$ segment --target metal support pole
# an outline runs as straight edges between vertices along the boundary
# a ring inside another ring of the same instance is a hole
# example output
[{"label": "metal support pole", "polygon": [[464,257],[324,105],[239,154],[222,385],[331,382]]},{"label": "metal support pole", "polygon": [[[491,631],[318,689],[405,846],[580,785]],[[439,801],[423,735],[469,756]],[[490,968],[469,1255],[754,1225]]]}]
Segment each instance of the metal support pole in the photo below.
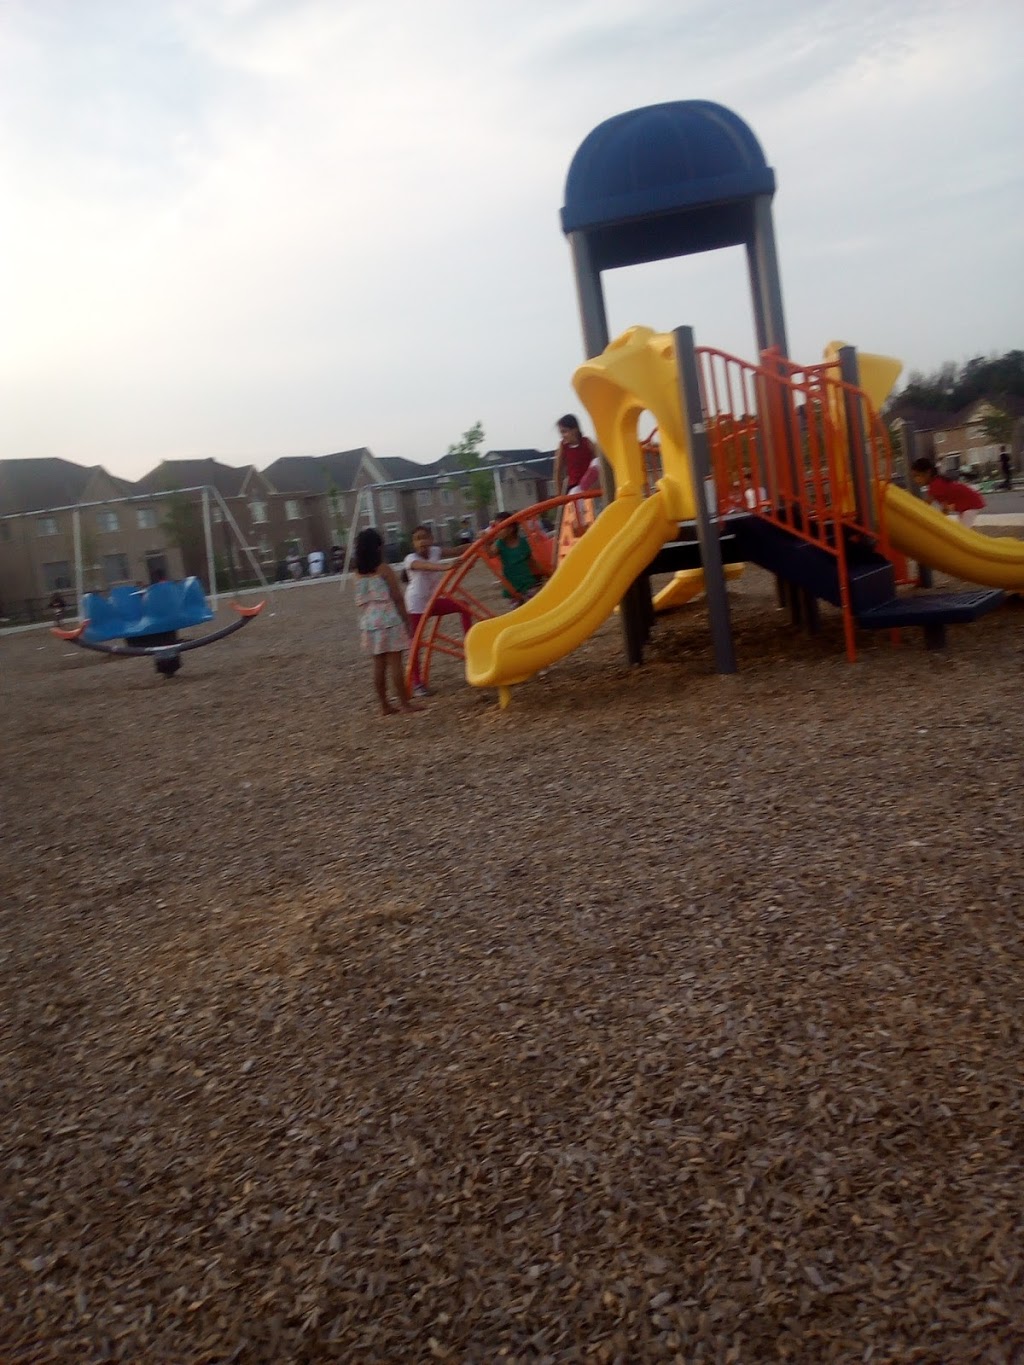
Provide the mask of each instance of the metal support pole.
[{"label": "metal support pole", "polygon": [[239,527],[225,500],[215,486],[213,492],[226,523],[232,528],[239,544],[255,571],[258,579],[263,587],[269,590],[270,585],[259,562],[246,544]]},{"label": "metal support pole", "polygon": [[503,511],[503,497],[500,473],[498,469],[493,470],[493,481],[496,501],[495,512],[497,513]]},{"label": "metal support pole", "polygon": [[771,208],[771,195],[760,195],[755,199],[753,209],[753,238],[747,242],[747,257],[758,345],[761,350],[777,346],[782,354],[788,356],[788,352],[780,275]]},{"label": "metal support pole", "polygon": [[84,595],[84,576],[82,560],[82,543],[80,509],[75,507],[72,514],[74,552],[75,560],[76,610],[79,621],[84,619],[82,612],[82,599]]},{"label": "metal support pole", "polygon": [[[850,394],[844,393],[848,456],[853,482],[857,515],[860,524],[873,533],[878,531],[877,503],[870,457],[867,445],[862,403]],[[841,378],[845,384],[859,388],[859,370],[855,347],[841,347],[838,354]]]},{"label": "metal support pole", "polygon": [[216,566],[213,545],[210,506],[209,489],[204,487],[202,493],[202,506],[204,533],[207,560],[209,584],[208,590],[212,609],[216,611],[217,603]]},{"label": "metal support pole", "polygon": [[688,452],[692,483],[695,493],[696,524],[701,553],[716,669],[719,674],[733,674],[737,669],[721,548],[717,490],[711,468],[710,452],[700,400],[699,381],[692,327],[680,327],[673,330],[684,428],[689,431]]}]

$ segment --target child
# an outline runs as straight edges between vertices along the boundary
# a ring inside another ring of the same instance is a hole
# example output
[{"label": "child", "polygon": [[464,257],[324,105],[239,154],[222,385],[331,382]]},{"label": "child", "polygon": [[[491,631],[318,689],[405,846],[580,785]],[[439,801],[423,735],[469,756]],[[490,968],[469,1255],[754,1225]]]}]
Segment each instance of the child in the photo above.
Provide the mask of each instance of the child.
[{"label": "child", "polygon": [[[430,605],[430,599],[438,581],[436,575],[445,573],[461,556],[448,560],[442,559],[440,547],[433,544],[433,532],[426,525],[418,525],[412,533],[413,552],[405,557],[404,563],[408,584],[405,594],[405,605],[408,613],[410,635],[414,637],[420,621],[430,606],[429,616],[441,617],[457,613],[460,617],[463,633],[467,633],[473,622],[472,613],[449,597],[439,597]],[[412,660],[413,697],[425,697],[430,694],[420,677],[418,653]]]},{"label": "child", "polygon": [[519,524],[514,522],[499,533],[496,546],[505,583],[505,595],[514,598],[520,605],[538,591],[546,575],[535,560],[527,537],[522,534]]},{"label": "child", "polygon": [[[582,434],[578,421],[574,414],[567,413],[558,420],[557,425],[560,441],[555,453],[553,474],[556,494],[561,495],[565,484],[570,495],[597,489],[600,484],[600,457],[596,445]],[[582,535],[586,529],[577,504],[575,508],[575,527],[577,535]]]},{"label": "child", "polygon": [[918,486],[926,489],[926,496],[929,501],[940,506],[943,512],[956,514],[964,527],[971,527],[976,519],[980,510],[986,506],[985,498],[976,490],[967,484],[940,474],[934,461],[926,456],[914,460],[911,468],[914,481]]},{"label": "child", "polygon": [[[408,617],[396,576],[390,566],[383,562],[382,539],[376,528],[367,528],[358,534],[355,544],[355,599],[358,611],[364,646],[374,657],[374,686],[384,715],[396,714],[399,709],[406,712],[420,711],[424,708],[410,702],[405,685],[401,656],[409,641]],[[389,670],[399,706],[392,705],[388,697],[387,684]]]}]

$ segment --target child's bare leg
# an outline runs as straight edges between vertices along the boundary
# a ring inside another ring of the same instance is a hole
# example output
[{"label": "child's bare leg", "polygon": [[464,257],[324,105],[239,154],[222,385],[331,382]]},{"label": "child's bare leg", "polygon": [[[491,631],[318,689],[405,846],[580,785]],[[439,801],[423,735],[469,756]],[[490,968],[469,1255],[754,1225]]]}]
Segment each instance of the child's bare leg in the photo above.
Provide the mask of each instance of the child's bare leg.
[{"label": "child's bare leg", "polygon": [[374,686],[383,714],[388,715],[396,713],[396,708],[390,704],[387,693],[387,671],[388,659],[392,656],[384,654],[375,654],[374,659]]},{"label": "child's bare leg", "polygon": [[399,706],[402,711],[422,711],[423,707],[410,701],[405,681],[401,652],[396,651],[388,655],[392,684],[397,696]]}]

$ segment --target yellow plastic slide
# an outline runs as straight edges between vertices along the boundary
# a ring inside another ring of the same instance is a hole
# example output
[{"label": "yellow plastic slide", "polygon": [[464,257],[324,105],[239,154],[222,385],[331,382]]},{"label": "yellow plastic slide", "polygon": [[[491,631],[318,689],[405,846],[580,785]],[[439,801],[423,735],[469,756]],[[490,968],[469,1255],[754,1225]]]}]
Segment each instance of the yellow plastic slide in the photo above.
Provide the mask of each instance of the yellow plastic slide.
[{"label": "yellow plastic slide", "polygon": [[943,515],[940,510],[894,485],[887,485],[884,490],[883,509],[886,527],[893,545],[914,560],[968,582],[1015,591],[1024,591],[1024,541],[1010,537],[990,537],[962,526],[959,522]]},{"label": "yellow plastic slide", "polygon": [[476,623],[465,640],[467,682],[478,687],[507,687],[524,681],[540,670],[568,654],[591,635],[618,605],[626,591],[666,541],[677,535],[677,521],[668,515],[662,491],[644,499],[638,496],[618,497],[588,529],[539,593],[513,612]]},{"label": "yellow plastic slide", "polygon": [[[654,596],[653,605],[656,612],[665,612],[684,606],[705,592],[704,571],[699,568],[679,570],[669,582]],[[723,566],[726,580],[730,580],[740,577],[745,569],[743,563],[730,563]]]}]

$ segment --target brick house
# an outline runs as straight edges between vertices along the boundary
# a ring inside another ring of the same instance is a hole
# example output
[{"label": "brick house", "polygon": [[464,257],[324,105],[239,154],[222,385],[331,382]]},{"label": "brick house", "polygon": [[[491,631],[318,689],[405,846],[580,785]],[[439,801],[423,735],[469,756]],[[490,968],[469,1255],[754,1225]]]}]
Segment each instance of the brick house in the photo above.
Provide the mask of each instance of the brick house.
[{"label": "brick house", "polygon": [[167,544],[160,525],[160,507],[137,494],[135,485],[111,475],[100,466],[88,468],[60,459],[0,461],[0,602],[7,614],[34,619],[44,614],[46,601],[58,590],[70,604],[75,598],[76,539],[81,548],[84,589],[104,589],[123,582],[148,581],[152,567],[163,567],[171,575],[182,573],[181,560]]},{"label": "brick house", "polygon": [[[1019,469],[1024,433],[1024,399],[1012,395],[999,398],[981,398],[952,415],[947,414],[945,422],[933,430],[934,452],[933,457],[946,473],[968,471],[977,475],[998,475],[1000,453],[1003,443],[1009,448],[1013,469]],[[1007,413],[1014,421],[1010,441],[1005,443],[991,440],[984,428],[986,418],[998,411]]]},{"label": "brick house", "polygon": [[[483,455],[482,468],[494,471],[486,506],[476,507],[465,474],[454,457],[447,455],[432,463],[422,464],[396,457],[383,457],[377,462],[387,470],[388,479],[400,486],[373,491],[375,519],[393,553],[409,541],[413,528],[419,524],[430,525],[437,543],[447,547],[455,546],[463,532],[477,533],[497,511],[515,511],[547,498],[551,481],[553,454],[543,455],[535,450],[492,450]],[[369,509],[365,507],[360,524],[369,524]]]},{"label": "brick house", "polygon": [[[223,574],[229,583],[254,578],[255,570],[240,546],[239,539],[260,559],[256,549],[260,544],[259,525],[253,523],[252,506],[260,503],[259,475],[253,466],[238,467],[226,465],[212,458],[164,460],[134,486],[138,493],[177,493],[183,490],[216,490],[209,500],[213,549],[219,577]],[[185,574],[195,574],[209,589],[205,537],[202,516],[202,491],[181,492],[181,498],[161,499],[161,521],[177,526],[177,544],[173,534],[165,533],[165,538],[177,554]],[[249,484],[254,475],[257,483]],[[182,511],[182,500],[188,510]]]},{"label": "brick house", "polygon": [[1000,443],[990,441],[983,429],[985,417],[993,410],[1005,412],[1015,420],[1009,446],[1014,469],[1020,470],[1024,451],[1024,398],[1007,395],[1000,397],[983,397],[954,413],[944,411],[896,406],[888,420],[894,424],[906,419],[913,428],[913,448],[910,458],[927,457],[933,459],[947,473],[966,471],[979,475],[998,472]]},{"label": "brick house", "polygon": [[[385,462],[376,458],[368,448],[361,447],[322,456],[282,457],[268,466],[260,476],[271,491],[273,543],[281,558],[293,549],[303,556],[314,550],[328,551],[333,547],[343,547],[347,544],[355,513],[359,490],[390,480]],[[360,519],[360,526],[369,524],[364,515]]]}]

